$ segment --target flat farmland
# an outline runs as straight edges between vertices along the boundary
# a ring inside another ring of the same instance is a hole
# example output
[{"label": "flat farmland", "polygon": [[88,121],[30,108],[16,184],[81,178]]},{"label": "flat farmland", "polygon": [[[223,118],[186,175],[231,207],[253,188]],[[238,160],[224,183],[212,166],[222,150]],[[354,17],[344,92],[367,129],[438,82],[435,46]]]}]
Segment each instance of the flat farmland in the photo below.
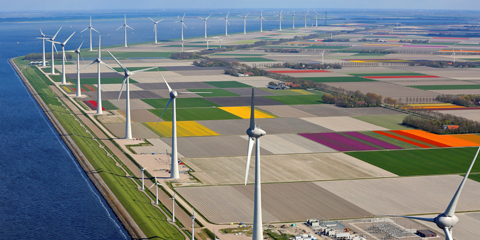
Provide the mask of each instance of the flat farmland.
[{"label": "flat farmland", "polygon": [[[252,90],[252,88],[223,88],[223,90],[225,90],[240,96],[251,96]],[[264,89],[257,89],[259,88],[255,89],[255,96],[273,96],[278,95],[272,92],[263,90]],[[208,97],[208,95],[205,95],[205,97]]]},{"label": "flat farmland", "polygon": [[186,89],[190,92],[199,92],[196,94],[205,97],[218,97],[235,96],[239,96],[239,95],[229,91],[222,89],[217,88],[213,89]]},{"label": "flat farmland", "polygon": [[[302,137],[296,134],[281,134],[277,135],[267,135],[261,138],[261,147],[275,154],[290,154],[303,153],[326,152],[337,152],[337,151],[324,145],[315,142]],[[246,140],[248,140],[248,136],[241,136]]]},{"label": "flat farmland", "polygon": [[480,85],[478,84],[469,84],[465,85],[420,85],[408,86],[410,87],[425,90],[451,90],[476,89],[480,89]]},{"label": "flat farmland", "polygon": [[316,104],[325,104],[322,100],[322,95],[320,94],[318,94],[313,95],[298,95],[278,96],[266,96],[264,97],[287,105],[295,105]]},{"label": "flat farmland", "polygon": [[223,81],[221,82],[205,82],[205,83],[218,88],[247,88],[251,86],[235,81]]},{"label": "flat farmland", "polygon": [[308,80],[316,82],[368,82],[377,81],[375,80],[358,77],[353,76],[349,76],[347,77],[303,77],[302,79]]},{"label": "flat farmland", "polygon": [[379,126],[349,117],[314,117],[312,118],[303,118],[301,119],[334,131],[366,131],[383,130],[387,130],[387,129]]},{"label": "flat farmland", "polygon": [[414,89],[385,82],[353,82],[349,83],[327,83],[328,85],[336,87],[340,87],[350,91],[354,91],[358,90],[364,93],[372,92],[381,95],[385,98],[386,97],[398,98],[403,97],[401,98],[408,97],[435,97],[439,94],[418,89]]},{"label": "flat farmland", "polygon": [[433,93],[438,94],[457,95],[468,94],[476,95],[480,94],[480,89],[464,89],[462,90],[429,90]]},{"label": "flat farmland", "polygon": [[[425,175],[448,174],[460,174],[466,172],[476,152],[477,148],[475,147],[470,147],[466,148],[450,148],[430,149],[408,150],[384,151],[356,152],[352,152],[346,153],[349,155],[389,171],[402,176]],[[480,164],[478,164],[473,167],[472,172],[480,172]]]},{"label": "flat farmland", "polygon": [[[316,184],[330,191],[335,192],[335,194],[359,207],[376,215],[397,215],[435,213],[444,212],[463,178],[458,175],[444,175],[442,176],[429,176],[357,180],[333,181],[329,181],[317,182]],[[457,207],[457,211],[476,211],[480,210],[480,183],[471,180],[466,183]]]},{"label": "flat farmland", "polygon": [[312,117],[316,116],[307,112],[296,109],[290,106],[283,105],[279,105],[277,106],[263,106],[257,107],[260,109],[271,113],[279,117],[292,118]]},{"label": "flat farmland", "polygon": [[342,116],[353,116],[376,115],[385,115],[398,114],[398,112],[384,108],[379,107],[359,108],[346,108],[338,107],[334,105],[330,104],[324,104],[320,105],[291,105],[290,107],[300,110],[319,117]]},{"label": "flat farmland", "polygon": [[[251,104],[251,97],[207,97],[209,98],[204,98],[207,100],[224,107],[235,106],[250,106]],[[284,104],[274,100],[269,99],[265,97],[255,97],[255,106],[268,105],[284,105]]]},{"label": "flat farmland", "polygon": [[[159,136],[143,125],[141,124],[143,123],[132,122],[132,134],[134,138],[156,138]],[[125,123],[113,123],[109,124],[104,124],[104,125],[111,133],[119,138],[124,138],[125,136]]]},{"label": "flat farmland", "polygon": [[[213,120],[234,119],[240,119],[240,117],[230,113],[218,108],[180,108],[176,110],[176,117],[177,121],[185,121],[208,120]],[[173,113],[171,109],[167,109],[161,118],[167,121],[171,121],[172,117],[172,113]],[[154,109],[148,111],[152,111],[151,112],[159,117],[162,115],[163,109]]]},{"label": "flat farmland", "polygon": [[388,81],[391,83],[404,86],[410,86],[410,87],[422,85],[426,86],[429,85],[462,85],[477,84],[477,83],[466,81],[457,80],[451,79],[444,78],[440,79],[433,79],[413,80],[400,80]]},{"label": "flat farmland", "polygon": [[[202,98],[179,98],[177,99],[176,100],[176,105],[177,109],[182,108],[191,108],[202,107],[204,108],[208,107],[219,106],[218,105],[211,102]],[[158,109],[162,109],[163,112],[163,110],[167,104],[169,100],[168,98],[166,99],[141,99],[141,100],[149,105],[153,108]],[[171,109],[173,105],[169,105],[169,109]]]},{"label": "flat farmland", "polygon": [[137,122],[156,122],[160,120],[160,118],[149,111],[145,109],[132,109],[131,112],[131,117],[132,121]]},{"label": "flat farmland", "polygon": [[[172,89],[177,89],[175,90],[182,89],[209,89],[213,87],[211,85],[200,82],[174,82],[170,83],[169,81],[169,85],[170,85]],[[142,83],[134,84],[137,86],[145,90],[165,90],[166,93],[168,93],[168,89],[165,83],[161,82],[156,82],[154,83]]]},{"label": "flat farmland", "polygon": [[[338,197],[334,194],[312,183],[282,183],[280,184],[266,184],[262,185],[262,207],[265,222],[285,222],[300,221],[317,216],[317,214],[326,218],[361,218],[365,216],[372,216],[372,214]],[[187,188],[178,188],[178,192],[189,202],[195,207],[201,211],[207,219],[216,223],[244,222],[251,223],[253,219],[253,210],[254,186],[250,184],[246,186],[241,185],[229,187],[209,187]]]},{"label": "flat farmland", "polygon": [[[392,177],[397,175],[379,168],[350,156],[343,153],[319,153],[305,154],[283,155],[274,155],[267,151],[262,154],[262,182],[289,182],[312,181],[343,179],[371,178],[378,177]],[[236,148],[237,152],[236,157],[194,158],[186,158],[182,160],[187,164],[192,163],[192,167],[196,171],[191,173],[206,185],[243,184],[245,176],[247,140],[237,136],[241,140]],[[251,164],[249,178],[250,183],[254,181],[254,164]],[[194,155],[183,154],[187,157],[198,157]],[[179,146],[181,146],[180,140],[189,139],[194,138],[183,138],[179,140]],[[182,148],[179,147],[179,151],[183,153]],[[215,149],[221,148],[216,146]]]},{"label": "flat farmland", "polygon": [[475,121],[480,121],[480,110],[458,110],[454,111],[439,111],[440,113],[447,114],[452,114],[456,116],[462,117]]},{"label": "flat farmland", "polygon": [[[154,109],[154,108],[143,101],[139,99],[130,99],[130,106],[132,110],[134,109],[141,110]],[[126,109],[126,99],[117,99],[109,101],[119,109],[124,110]]]},{"label": "flat farmland", "polygon": [[[130,91],[130,99],[137,99],[156,98],[160,98],[160,96],[150,91]],[[102,99],[109,100],[117,100],[119,95],[119,92],[113,91],[111,92],[103,92],[102,95]],[[120,99],[126,99],[126,94],[124,90],[121,95]],[[95,91],[91,96],[96,95]]]},{"label": "flat farmland", "polygon": [[403,120],[406,116],[409,116],[406,114],[399,114],[397,115],[380,115],[358,116],[354,116],[353,118],[366,122],[373,124],[377,126],[383,127],[387,129],[395,130],[412,129],[408,127],[401,124]]}]

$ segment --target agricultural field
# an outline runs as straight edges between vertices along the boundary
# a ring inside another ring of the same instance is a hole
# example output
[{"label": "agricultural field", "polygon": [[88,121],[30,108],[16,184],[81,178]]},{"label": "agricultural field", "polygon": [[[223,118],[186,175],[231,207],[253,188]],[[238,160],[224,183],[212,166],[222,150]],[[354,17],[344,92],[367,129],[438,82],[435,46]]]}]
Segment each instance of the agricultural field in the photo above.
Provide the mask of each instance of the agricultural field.
[{"label": "agricultural field", "polygon": [[236,57],[234,58],[242,62],[275,62],[275,60],[265,58],[261,57],[245,57],[239,58],[241,57]]},{"label": "agricultural field", "polygon": [[352,76],[353,77],[302,77],[302,79],[308,80],[316,82],[366,82],[377,81],[375,80],[365,78]]},{"label": "agricultural field", "polygon": [[205,82],[205,83],[213,86],[219,88],[247,88],[251,86],[238,82],[234,81],[223,81],[221,82]]},{"label": "agricultural field", "polygon": [[[202,136],[215,136],[220,134],[213,131],[194,121],[178,121],[177,124],[177,137]],[[144,122],[145,126],[152,130],[156,133],[161,137],[172,137],[172,122]]]},{"label": "agricultural field", "polygon": [[322,100],[322,95],[320,94],[317,94],[313,95],[298,95],[270,96],[266,96],[264,97],[287,105],[295,105],[316,104],[325,104]]},{"label": "agricultural field", "polygon": [[204,92],[202,93],[195,93],[203,97],[219,97],[236,96],[240,96],[227,90],[215,88],[217,89],[186,89],[190,92]]},{"label": "agricultural field", "polygon": [[397,115],[379,115],[357,116],[353,116],[353,118],[366,122],[382,127],[392,130],[395,130],[412,129],[408,127],[401,124],[403,120],[406,116],[409,116],[406,114],[399,114]]},{"label": "agricultural field", "polygon": [[420,85],[408,86],[410,87],[425,90],[448,90],[467,89],[480,89],[480,85],[473,84],[470,84],[466,85]]},{"label": "agricultural field", "polygon": [[[176,117],[177,121],[187,121],[208,120],[215,120],[236,119],[240,119],[240,117],[218,108],[180,108],[176,110]],[[163,114],[162,119],[166,121],[171,121],[172,117],[172,110],[168,110]],[[164,109],[154,109],[149,111],[151,112],[159,117],[160,117]]]},{"label": "agricultural field", "polygon": [[[176,101],[176,106],[178,109],[181,108],[203,108],[214,107],[218,106],[218,105],[202,98],[177,98]],[[144,102],[148,104],[154,108],[163,110],[167,104],[169,100],[168,98],[163,98],[165,99],[140,99]],[[172,105],[169,105],[169,108],[172,108]]]}]

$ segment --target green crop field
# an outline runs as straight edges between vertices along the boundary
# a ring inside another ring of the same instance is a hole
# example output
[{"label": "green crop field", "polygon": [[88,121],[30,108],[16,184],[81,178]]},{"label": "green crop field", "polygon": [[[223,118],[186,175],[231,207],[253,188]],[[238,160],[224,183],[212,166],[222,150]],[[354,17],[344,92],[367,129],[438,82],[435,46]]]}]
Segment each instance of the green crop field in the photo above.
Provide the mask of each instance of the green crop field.
[{"label": "green crop field", "polygon": [[273,60],[260,57],[248,57],[242,58],[236,57],[234,58],[241,61],[250,62],[273,62],[277,60]]},{"label": "green crop field", "polygon": [[[176,98],[176,105],[177,109],[182,108],[194,108],[203,107],[201,108],[210,107],[216,107],[220,105],[218,105],[205,99],[201,98]],[[170,99],[140,99],[144,102],[157,109],[161,109],[162,112],[164,108]],[[172,104],[170,104],[168,108],[172,108]]]},{"label": "green crop field", "polygon": [[266,88],[260,88],[261,90],[273,93],[281,96],[288,95],[305,95],[288,89],[281,90],[283,89],[277,89],[277,90]]},{"label": "green crop field", "polygon": [[[143,69],[147,69],[152,67],[128,67],[127,69],[132,72],[135,71]],[[158,70],[157,69],[157,68],[151,69],[152,70],[147,70],[147,72],[154,71],[165,71],[169,71],[169,70],[159,67],[158,68]],[[123,69],[120,67],[115,67],[112,69],[114,69],[118,72],[119,72],[123,73]]]},{"label": "green crop field", "polygon": [[474,181],[480,182],[480,174],[471,174],[470,176],[469,174],[469,179],[476,180]]},{"label": "green crop field", "polygon": [[[101,80],[101,84],[121,84],[123,81],[123,77],[111,78],[103,78],[102,76]],[[84,84],[97,84],[98,80],[97,78],[83,78],[85,79],[81,79],[81,83]],[[139,83],[131,78],[129,80],[130,83]],[[73,83],[76,83],[76,79],[72,79],[68,81],[70,82]]]},{"label": "green crop field", "polygon": [[409,72],[402,72],[394,73],[390,72],[382,73],[375,72],[373,73],[347,73],[347,74],[355,76],[425,76],[425,74]]},{"label": "green crop field", "polygon": [[252,86],[235,81],[221,81],[219,82],[203,82],[205,83],[218,88],[249,88]]},{"label": "green crop field", "polygon": [[107,100],[102,100],[102,107],[106,109],[107,110],[118,110],[119,108],[114,105],[114,104]]},{"label": "green crop field", "polygon": [[[119,60],[131,58],[170,58],[171,56],[174,52],[112,52],[113,55]],[[98,56],[98,52],[92,51],[94,52],[85,51],[83,52],[82,53],[82,57],[85,58],[97,58]],[[106,53],[102,53],[102,58],[103,60],[111,58],[110,54]]]},{"label": "green crop field", "polygon": [[412,86],[408,86],[410,87],[425,90],[446,90],[465,89],[480,89],[480,85],[474,84],[470,84],[472,85],[426,85]]},{"label": "green crop field", "polygon": [[363,116],[354,116],[353,118],[373,124],[382,127],[393,130],[397,130],[412,129],[401,124],[403,120],[409,114],[399,114],[397,115],[379,115],[373,116],[375,115]]},{"label": "green crop field", "polygon": [[[47,67],[45,68],[41,68],[41,70],[45,73],[50,74],[51,72],[51,67]],[[55,68],[55,73],[60,73],[60,71],[56,69]]]},{"label": "green crop field", "polygon": [[295,95],[275,96],[265,96],[265,98],[267,98],[289,105],[313,104],[324,104],[322,100],[322,94],[317,94],[315,95]]},{"label": "green crop field", "polygon": [[[237,119],[242,119],[237,116],[218,108],[181,108],[176,110],[177,116],[176,115],[177,121],[187,121],[210,120],[216,120]],[[163,115],[162,119],[166,121],[171,121],[172,117],[172,112],[169,108]],[[152,109],[148,111],[160,117],[164,109]]]},{"label": "green crop field", "polygon": [[213,89],[187,89],[188,91],[193,92],[210,92],[208,93],[198,93],[196,94],[205,97],[219,97],[236,96],[240,96],[236,94],[222,89],[216,88]]},{"label": "green crop field", "polygon": [[[50,78],[55,82],[62,82],[62,75],[49,75]],[[66,81],[70,82],[71,81],[70,79],[66,77]]]},{"label": "green crop field", "polygon": [[[425,175],[448,174],[457,174],[466,172],[478,148],[469,148],[448,148],[432,149],[410,150],[375,151],[352,152],[346,153],[347,154],[401,176]],[[476,164],[471,172],[480,172],[480,164]]]},{"label": "green crop field", "polygon": [[[48,80],[46,79],[28,66],[22,71],[42,99],[65,129],[67,133],[73,140],[93,166],[98,173],[145,234],[149,238],[172,239],[184,239],[184,236],[171,224],[167,221],[167,217],[149,202],[153,201],[139,190],[138,187],[130,178],[127,178],[123,169],[117,166],[115,161],[108,156],[104,149],[109,150],[102,142],[95,137],[93,138],[84,129],[84,125],[77,122],[69,110],[65,108],[47,84]],[[102,148],[98,147],[100,143]],[[18,66],[22,68],[25,66]]]},{"label": "green crop field", "polygon": [[358,77],[352,76],[354,77],[303,77],[302,79],[308,80],[316,82],[368,82],[377,81],[375,80]]},{"label": "green crop field", "polygon": [[360,132],[362,133],[369,136],[373,137],[400,147],[407,149],[419,149],[420,147],[407,143],[402,141],[385,136],[374,132]]}]

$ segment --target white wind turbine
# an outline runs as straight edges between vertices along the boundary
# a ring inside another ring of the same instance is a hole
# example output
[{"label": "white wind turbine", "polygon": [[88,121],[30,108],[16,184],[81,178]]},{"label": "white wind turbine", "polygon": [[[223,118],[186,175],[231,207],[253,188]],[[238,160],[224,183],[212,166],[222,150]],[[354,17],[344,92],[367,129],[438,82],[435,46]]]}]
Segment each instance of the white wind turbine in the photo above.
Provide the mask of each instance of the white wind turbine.
[{"label": "white wind turbine", "polygon": [[225,36],[228,36],[228,26],[230,23],[228,21],[229,12],[228,12],[225,18],[218,18],[221,19],[225,19]]},{"label": "white wind turbine", "polygon": [[98,31],[92,27],[92,23],[91,18],[90,16],[90,23],[89,27],[88,27],[80,32],[82,33],[87,30],[89,29],[90,31],[90,51],[94,51],[92,49],[92,30],[98,33],[100,32]]},{"label": "white wind turbine", "polygon": [[159,204],[158,193],[158,186],[161,185],[157,180],[156,174],[155,176],[155,181],[151,187],[150,186],[150,190],[153,186],[156,186],[156,195],[155,204],[157,205]]},{"label": "white wind turbine", "polygon": [[158,21],[154,21],[152,18],[148,17],[154,24],[154,31],[153,29],[155,36],[155,44],[157,44],[157,24],[165,19],[162,19]]},{"label": "white wind turbine", "polygon": [[99,40],[98,55],[97,59],[93,60],[92,62],[80,69],[81,70],[95,63],[97,63],[97,114],[101,114],[103,113],[102,108],[101,86],[101,65],[103,65],[112,70],[116,72],[113,68],[106,64],[101,60],[101,35],[99,35]]},{"label": "white wind turbine", "polygon": [[216,38],[219,40],[219,48],[223,47],[222,46],[221,44],[222,38],[218,37],[213,37]]},{"label": "white wind turbine", "polygon": [[159,120],[156,125],[155,128],[157,127],[158,123],[162,118],[170,103],[172,103],[172,147],[171,162],[170,177],[174,179],[178,179],[179,177],[178,161],[177,144],[177,135],[176,112],[176,99],[178,95],[178,93],[193,94],[198,93],[211,93],[209,92],[178,92],[172,89],[167,82],[163,75],[160,73],[169,91],[169,94],[170,98],[166,105],[164,110],[161,115]]},{"label": "white wind turbine", "polygon": [[314,10],[315,14],[315,26],[318,27],[318,12],[317,14],[316,10]]},{"label": "white wind turbine", "polygon": [[184,52],[184,42],[187,42],[183,40],[182,41],[182,47],[181,52]]},{"label": "white wind turbine", "polygon": [[76,97],[81,97],[81,90],[80,73],[80,61],[81,55],[80,51],[82,44],[83,46],[83,40],[82,42],[78,48],[76,50],[72,51],[66,51],[69,52],[75,52],[77,55],[77,86]]},{"label": "white wind turbine", "polygon": [[183,18],[182,16],[181,20],[177,21],[174,22],[181,22],[181,39],[183,42],[184,38],[183,33],[183,28],[187,28],[185,24],[184,25],[184,20],[186,12],[185,14],[184,12]]},{"label": "white wind turbine", "polygon": [[247,130],[248,138],[248,150],[245,180],[245,186],[247,182],[250,162],[253,145],[254,141],[256,141],[255,164],[255,187],[254,206],[254,210],[253,233],[252,240],[258,240],[263,239],[262,218],[261,193],[261,183],[260,160],[260,137],[266,135],[266,132],[255,125],[254,106],[254,88],[252,88],[251,109],[250,126]]},{"label": "white wind turbine", "polygon": [[175,222],[175,198],[176,192],[174,192],[174,194],[172,198],[172,222]]},{"label": "white wind turbine", "polygon": [[244,20],[244,34],[246,34],[246,17],[251,13],[247,13],[245,16],[239,15],[238,16],[243,18]]},{"label": "white wind turbine", "polygon": [[260,19],[261,23],[260,28],[261,26],[261,32],[263,32],[263,21],[267,21],[265,20],[267,19],[263,18],[263,10],[261,10],[261,12],[260,16],[255,19],[256,21],[256,19]]},{"label": "white wind turbine", "polygon": [[39,28],[40,31],[42,36],[41,37],[37,37],[37,39],[42,39],[43,43],[43,57],[42,66],[45,67],[46,65],[45,60],[46,62],[45,55],[45,40],[46,40],[50,39],[45,37],[47,36],[42,32],[43,31]]},{"label": "white wind turbine", "polygon": [[282,31],[282,23],[281,25],[283,18],[283,9],[278,16],[279,18],[279,31]]},{"label": "white wind turbine", "polygon": [[61,45],[62,49],[62,80],[62,84],[66,84],[66,80],[65,63],[66,59],[65,52],[65,46],[66,44],[75,33],[75,32],[71,34],[69,38],[63,42],[60,42],[52,41],[52,43],[59,44]]},{"label": "white wind turbine", "polygon": [[322,65],[324,65],[324,56],[325,50],[323,50],[321,54],[322,56]]},{"label": "white wind turbine", "polygon": [[207,51],[209,48],[209,41],[213,41],[210,39],[206,38],[205,41],[206,39],[207,47]]},{"label": "white wind turbine", "polygon": [[295,22],[294,24],[295,16],[295,11],[294,9],[292,16],[293,16],[292,21],[293,19],[293,26],[292,24],[294,30],[295,28]]},{"label": "white wind turbine", "polygon": [[195,212],[193,208],[192,207],[193,214],[191,218],[192,220],[192,230],[191,234],[192,232],[192,238],[190,239],[194,240],[195,239],[194,234],[194,228],[195,216]]},{"label": "white wind turbine", "polygon": [[63,27],[60,27],[60,28],[54,36],[47,41],[50,41],[52,44],[52,51],[51,58],[52,58],[51,62],[50,66],[51,64],[51,73],[52,75],[55,74],[54,59],[54,48],[56,52],[57,50],[55,46],[55,42],[54,41],[57,35],[61,29]]},{"label": "white wind turbine", "polygon": [[204,18],[198,17],[203,20],[204,20],[205,32],[205,38],[207,38],[207,21],[210,16],[212,16],[212,15],[211,13],[208,17]]},{"label": "white wind turbine", "polygon": [[480,151],[480,146],[468,170],[461,183],[444,213],[439,214],[437,217],[433,218],[418,217],[410,216],[400,216],[402,217],[435,223],[438,227],[444,231],[446,237],[445,240],[453,240],[452,231],[453,228],[459,221],[458,217],[455,214],[456,206],[458,202],[461,192],[470,173],[474,165],[476,159]]},{"label": "white wind turbine", "polygon": [[144,171],[148,168],[146,167],[141,169],[142,177],[142,190],[146,189],[144,187]]},{"label": "white wind turbine", "polygon": [[308,10],[304,13],[305,23],[305,28],[307,28],[307,20]]},{"label": "white wind turbine", "polygon": [[108,52],[116,62],[123,70],[123,74],[118,72],[117,73],[124,76],[124,77],[117,102],[118,101],[120,100],[121,94],[123,90],[123,86],[126,85],[126,122],[125,139],[132,139],[131,119],[130,108],[130,97],[129,82],[130,76],[131,76],[137,73],[147,71],[155,68],[157,67],[153,67],[139,70],[131,72],[124,66],[108,51]]},{"label": "white wind turbine", "polygon": [[129,28],[133,30],[134,30],[133,28],[127,25],[126,20],[126,15],[124,15],[124,24],[117,29],[117,31],[123,27],[125,28],[125,43],[124,47],[128,47],[127,42],[127,28]]}]

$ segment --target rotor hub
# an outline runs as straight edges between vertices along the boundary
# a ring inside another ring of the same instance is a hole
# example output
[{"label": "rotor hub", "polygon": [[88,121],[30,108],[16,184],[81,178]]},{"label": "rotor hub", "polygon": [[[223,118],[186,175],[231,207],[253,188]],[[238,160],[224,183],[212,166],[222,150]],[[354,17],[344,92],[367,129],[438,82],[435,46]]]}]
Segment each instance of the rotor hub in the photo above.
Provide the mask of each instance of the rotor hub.
[{"label": "rotor hub", "polygon": [[174,90],[173,89],[170,93],[170,98],[176,98],[178,95],[178,93]]},{"label": "rotor hub", "polygon": [[255,127],[253,130],[249,128],[250,129],[247,129],[246,133],[251,137],[258,138],[263,136],[266,135],[266,132],[263,130],[259,128]]},{"label": "rotor hub", "polygon": [[459,220],[457,216],[456,215],[450,216],[452,217],[448,216],[441,214],[437,216],[434,221],[438,227],[442,229],[446,227],[448,228],[452,228],[453,227],[457,224]]}]

